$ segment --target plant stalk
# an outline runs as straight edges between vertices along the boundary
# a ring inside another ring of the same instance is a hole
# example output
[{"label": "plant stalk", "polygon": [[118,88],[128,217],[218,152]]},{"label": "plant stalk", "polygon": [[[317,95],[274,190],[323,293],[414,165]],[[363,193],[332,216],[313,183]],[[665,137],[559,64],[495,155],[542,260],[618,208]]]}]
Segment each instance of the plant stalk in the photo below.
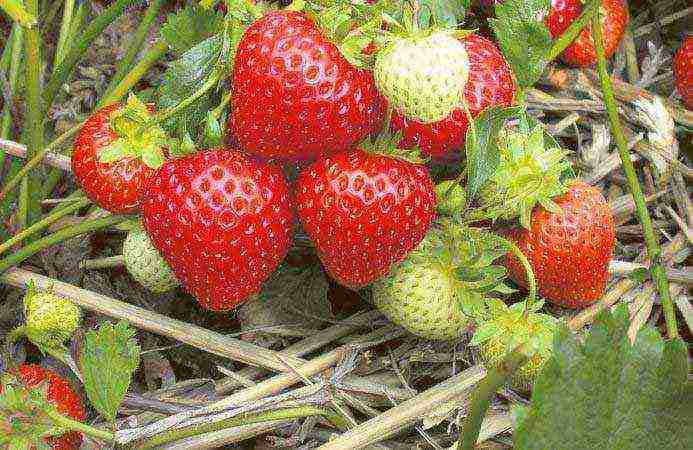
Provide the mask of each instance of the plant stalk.
[{"label": "plant stalk", "polygon": [[89,436],[108,442],[113,442],[115,439],[115,435],[108,431],[90,426],[62,415],[55,410],[55,408],[47,408],[45,414],[57,425],[62,428],[72,431],[77,431]]},{"label": "plant stalk", "polygon": [[37,240],[27,245],[4,259],[0,260],[0,273],[15,265],[19,264],[40,251],[44,249],[78,235],[105,228],[122,222],[128,219],[128,216],[116,215],[111,215],[99,219],[87,220],[79,224],[61,229],[54,233]]},{"label": "plant stalk", "polygon": [[[43,110],[41,100],[42,85],[41,80],[41,71],[42,65],[40,49],[42,47],[39,26],[25,29],[26,62],[25,66],[26,86],[26,110],[25,129],[27,141],[27,158],[31,158],[40,151],[43,146],[44,131],[43,116]],[[20,193],[18,209],[20,214],[18,222],[21,226],[27,224],[40,214],[40,206],[37,195],[38,180],[29,175],[24,182]],[[38,0],[27,0],[26,5],[29,13],[38,16]]]},{"label": "plant stalk", "polygon": [[137,2],[137,0],[115,0],[104,12],[91,22],[54,70],[50,79],[46,86],[43,97],[46,111],[50,109],[61,87],[67,80],[75,67],[81,59],[92,42],[97,37],[102,33],[105,28],[124,12],[125,8]]},{"label": "plant stalk", "polygon": [[61,27],[55,53],[54,62],[54,67],[57,67],[62,60],[64,55],[71,29],[72,18],[74,10],[75,0],[64,0],[63,13]]},{"label": "plant stalk", "polygon": [[555,39],[553,44],[547,55],[547,61],[552,61],[562,53],[577,37],[585,26],[587,26],[595,10],[597,10],[602,0],[590,0],[584,8],[580,16],[573,22],[569,25],[565,32]]},{"label": "plant stalk", "polygon": [[166,52],[168,48],[167,44],[160,39],[153,44],[124,78],[104,97],[98,102],[98,107],[103,107],[121,100],[127,93],[146,73]]},{"label": "plant stalk", "polygon": [[[82,124],[78,124],[61,135],[48,145],[33,155],[16,175],[7,181],[0,192],[0,200],[2,199],[29,174],[30,171],[41,163],[46,154],[47,154],[59,146],[81,128]],[[27,157],[30,157],[28,150],[27,152]]]},{"label": "plant stalk", "polygon": [[48,227],[62,218],[92,203],[86,199],[82,199],[68,205],[63,208],[57,208],[39,221],[15,234],[6,241],[0,244],[0,255],[8,250],[14,245]]},{"label": "plant stalk", "polygon": [[470,409],[467,416],[464,421],[462,429],[457,446],[458,450],[473,450],[477,441],[483,419],[493,397],[496,393],[518,369],[525,362],[526,357],[520,348],[516,348],[496,367],[488,371],[485,377],[478,386],[472,395],[470,403]]},{"label": "plant stalk", "polygon": [[0,0],[0,9],[2,9],[17,23],[26,28],[32,28],[38,25],[36,14],[32,14],[29,10],[24,8],[19,0]]},{"label": "plant stalk", "polygon": [[620,121],[618,109],[610,77],[607,71],[607,66],[604,49],[599,8],[592,16],[592,30],[597,56],[597,70],[604,98],[612,134],[616,143],[628,185],[634,201],[637,216],[642,226],[649,260],[651,276],[657,287],[664,312],[669,339],[678,339],[678,330],[674,307],[670,294],[669,285],[665,269],[662,263],[661,249],[653,228],[652,222],[647,209],[647,205],[633,164],[631,160],[626,139]]},{"label": "plant stalk", "polygon": [[[118,64],[116,71],[111,80],[106,90],[106,94],[103,98],[107,98],[109,93],[116,88],[120,82],[126,75],[131,68],[134,61],[149,33],[151,27],[159,12],[165,0],[153,0],[150,4],[135,33],[129,43],[128,49],[124,57]],[[99,103],[98,107],[105,106]]]},{"label": "plant stalk", "polygon": [[311,416],[323,416],[331,422],[338,428],[344,430],[347,425],[339,415],[329,410],[312,406],[300,406],[295,408],[291,408],[272,410],[254,414],[247,414],[210,423],[206,423],[169,431],[160,434],[149,439],[145,443],[129,447],[144,450],[154,448],[170,442],[198,435],[233,427],[262,422],[287,419],[301,418]]}]

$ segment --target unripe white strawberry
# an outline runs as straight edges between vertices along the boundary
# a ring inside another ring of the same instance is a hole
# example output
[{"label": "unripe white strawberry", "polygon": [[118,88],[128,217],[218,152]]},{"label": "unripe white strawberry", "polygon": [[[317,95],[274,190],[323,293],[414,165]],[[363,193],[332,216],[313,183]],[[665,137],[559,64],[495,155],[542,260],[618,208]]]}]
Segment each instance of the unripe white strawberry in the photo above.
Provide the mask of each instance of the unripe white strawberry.
[{"label": "unripe white strawberry", "polygon": [[469,68],[469,61],[464,45],[450,33],[443,31],[434,31],[423,36],[407,37],[396,37],[377,55],[373,72],[376,84],[379,90],[396,110],[407,117],[426,123],[438,121],[447,116],[462,103],[464,90],[468,78]]},{"label": "unripe white strawberry", "polygon": [[128,271],[133,278],[142,285],[149,290],[156,293],[163,293],[171,290],[180,284],[178,280],[168,264],[153,245],[149,237],[140,225],[129,232],[123,244],[123,253],[124,263]]}]

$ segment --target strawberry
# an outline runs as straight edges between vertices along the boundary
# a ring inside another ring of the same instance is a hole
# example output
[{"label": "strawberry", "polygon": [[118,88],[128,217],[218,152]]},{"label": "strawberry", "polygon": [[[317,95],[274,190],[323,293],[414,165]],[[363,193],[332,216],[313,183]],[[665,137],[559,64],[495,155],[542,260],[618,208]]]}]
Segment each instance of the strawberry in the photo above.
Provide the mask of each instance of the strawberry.
[{"label": "strawberry", "polygon": [[38,291],[32,283],[28,288],[23,301],[25,316],[25,324],[23,329],[28,339],[46,354],[53,349],[62,348],[79,326],[81,315],[80,309],[70,300],[60,297],[49,291]]},{"label": "strawberry", "polygon": [[[32,364],[21,364],[14,374],[22,388],[32,389],[42,387],[45,391],[45,400],[50,405],[56,408],[59,413],[78,421],[85,421],[86,413],[81,400],[67,381],[54,372]],[[52,429],[52,425],[40,419],[41,423],[19,423],[24,419],[30,420],[43,416],[40,412],[35,410],[36,405],[24,395],[27,402],[23,405],[5,405],[0,400],[0,430],[9,430],[10,442],[17,442],[20,446],[15,448],[32,448],[35,444],[36,436]],[[45,443],[51,448],[57,450],[76,450],[80,448],[82,441],[82,434],[78,432],[70,432],[57,436],[44,437]],[[15,421],[11,421],[7,429],[3,423],[5,412],[3,408],[8,406],[13,409],[19,407],[21,411],[15,411]],[[0,395],[3,391],[3,385],[0,384]],[[6,442],[1,439],[9,436],[0,436],[0,442]]]},{"label": "strawberry", "polygon": [[[515,90],[511,71],[503,56],[494,43],[474,33],[462,39],[469,61],[469,71],[468,80],[464,88],[464,95],[472,116],[476,116],[489,106],[508,106],[512,104]],[[394,131],[403,133],[403,137],[399,144],[405,148],[419,147],[423,153],[437,160],[457,159],[456,152],[464,146],[468,120],[462,105],[458,104],[456,108],[444,118],[431,124],[408,118],[395,110],[392,117],[391,126]]]},{"label": "strawberry", "polygon": [[303,13],[289,10],[269,12],[250,26],[241,39],[236,55],[233,76],[233,110],[232,131],[245,151],[268,159],[277,158],[292,162],[311,161],[321,156],[351,149],[366,136],[379,130],[384,118],[385,102],[375,87],[372,74],[351,64],[322,30]]},{"label": "strawberry", "polygon": [[674,59],[673,66],[674,75],[676,87],[687,109],[693,110],[693,36],[690,35],[685,37],[680,48],[676,54]]},{"label": "strawberry", "polygon": [[152,243],[149,237],[141,226],[137,226],[130,230],[123,244],[123,252],[124,264],[128,272],[135,280],[149,290],[155,293],[162,293],[172,290],[180,284],[167,262],[166,262]]},{"label": "strawberry", "polygon": [[469,62],[464,45],[450,33],[443,31],[426,32],[423,36],[396,37],[377,55],[373,71],[376,84],[378,88],[395,110],[407,117],[423,123],[431,123],[441,120],[447,116],[460,104],[469,71]]},{"label": "strawberry", "polygon": [[[550,211],[541,206],[537,206],[532,213],[529,229],[521,228],[510,229],[507,233],[507,237],[514,241],[529,260],[534,272],[541,296],[559,305],[569,308],[582,308],[598,300],[603,294],[608,278],[608,268],[615,245],[614,219],[608,204],[598,189],[590,186],[582,181],[575,181],[564,195],[553,199],[559,211]],[[525,272],[520,263],[510,255],[506,260],[510,277],[522,286],[526,285]]]},{"label": "strawberry", "polygon": [[490,265],[502,255],[493,236],[483,230],[444,223],[438,223],[432,227],[419,245],[407,255],[405,259],[391,268],[387,275],[377,280],[372,287],[373,301],[377,308],[391,320],[416,335],[427,339],[446,340],[458,338],[473,325],[471,319],[482,311],[486,294],[491,291],[501,291],[503,272],[502,267]]},{"label": "strawberry", "polygon": [[90,199],[103,208],[114,213],[133,213],[139,210],[140,199],[147,181],[163,161],[164,155],[162,146],[165,141],[164,131],[158,126],[146,124],[151,118],[152,108],[146,106],[131,96],[126,105],[118,103],[102,108],[88,118],[76,136],[72,158],[72,168],[77,181]]},{"label": "strawberry", "polygon": [[364,287],[387,272],[391,265],[399,261],[422,240],[435,215],[435,194],[433,184],[425,167],[396,157],[358,149],[321,158],[300,173],[296,185],[297,213],[305,231],[315,244],[319,256],[330,275],[341,284],[354,289]]},{"label": "strawberry", "polygon": [[203,307],[219,311],[231,310],[261,289],[262,284],[281,262],[292,243],[293,214],[290,193],[284,174],[279,166],[260,162],[238,152],[216,149],[199,152],[187,157],[166,162],[154,175],[147,186],[142,205],[144,226],[154,245],[168,263],[185,288],[194,295]]},{"label": "strawberry", "polygon": [[[623,0],[602,0],[602,17],[601,24],[605,55],[608,58],[612,56],[618,47],[623,37],[629,18],[627,6]],[[545,20],[546,25],[549,29],[552,38],[556,38],[562,34],[574,20],[579,17],[583,9],[583,2],[579,0],[552,0],[550,10]],[[596,64],[596,53],[590,24],[581,31],[578,36],[562,53],[561,58],[566,64],[576,67],[588,67]]]}]

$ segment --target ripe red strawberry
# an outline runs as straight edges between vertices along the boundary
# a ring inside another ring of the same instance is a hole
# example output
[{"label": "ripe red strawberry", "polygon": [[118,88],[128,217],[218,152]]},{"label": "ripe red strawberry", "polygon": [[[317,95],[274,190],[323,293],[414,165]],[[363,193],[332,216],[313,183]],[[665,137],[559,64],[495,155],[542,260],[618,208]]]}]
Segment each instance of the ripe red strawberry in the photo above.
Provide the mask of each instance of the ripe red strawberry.
[{"label": "ripe red strawberry", "polygon": [[680,48],[675,56],[673,66],[676,87],[687,109],[693,110],[693,36],[690,35],[685,37]]},{"label": "ripe red strawberry", "polygon": [[[504,58],[494,43],[478,35],[470,35],[462,40],[468,55],[470,67],[469,77],[465,90],[465,98],[474,117],[487,107],[496,105],[501,106],[511,106],[515,90],[511,72]],[[394,111],[391,123],[393,131],[402,131],[403,137],[399,145],[405,148],[410,148],[418,145],[423,153],[437,160],[445,160],[456,159],[456,152],[464,146],[468,122],[464,109],[460,106],[444,119],[433,123],[423,123],[406,117]]]},{"label": "ripe red strawberry", "polygon": [[[103,208],[114,213],[133,213],[139,210],[140,197],[147,181],[164,159],[161,144],[164,138],[161,129],[155,126],[140,130],[140,123],[127,118],[137,115],[142,122],[147,119],[152,110],[136,100],[130,99],[127,105],[117,103],[100,109],[87,120],[76,136],[72,158],[72,170],[78,182],[89,198]],[[128,116],[124,115],[127,110]]]},{"label": "ripe red strawberry", "polygon": [[267,158],[279,158],[289,161],[309,161],[325,154],[331,154],[352,148],[366,136],[379,130],[384,118],[385,102],[375,87],[370,71],[359,69],[348,62],[337,47],[304,13],[293,11],[270,11],[247,29],[239,44],[233,75],[233,131],[245,151]]},{"label": "ripe red strawberry", "polygon": [[[561,213],[551,212],[540,206],[536,207],[532,214],[530,229],[520,228],[511,230],[508,235],[519,247],[531,263],[538,284],[540,295],[559,305],[569,308],[582,308],[598,300],[603,294],[608,278],[608,269],[615,243],[614,222],[610,207],[598,189],[577,180],[564,195],[553,199],[561,209]],[[507,262],[510,278],[526,287],[525,271],[514,257],[508,257]]]},{"label": "ripe red strawberry", "polygon": [[360,148],[319,159],[300,173],[296,187],[297,213],[306,232],[314,242],[320,259],[331,276],[340,283],[351,288],[362,288],[388,272],[391,265],[402,260],[423,238],[435,216],[435,194],[434,187],[425,167],[394,157],[366,152]]},{"label": "ripe red strawberry", "polygon": [[146,189],[142,205],[144,226],[152,241],[185,287],[204,307],[219,311],[232,309],[260,290],[262,282],[274,271],[286,254],[292,242],[293,214],[289,187],[280,166],[259,162],[239,152],[214,148],[183,158],[166,162],[151,179]]},{"label": "ripe red strawberry", "polygon": [[[33,364],[21,364],[17,370],[18,377],[27,388],[34,388],[44,383],[46,387],[46,399],[48,403],[56,408],[59,413],[78,421],[85,421],[86,413],[81,400],[67,381],[54,372]],[[82,435],[78,432],[70,432],[56,437],[49,437],[45,438],[46,443],[54,450],[76,450],[80,448],[82,441]],[[0,384],[0,393],[3,388]]]},{"label": "ripe red strawberry", "polygon": [[[629,18],[628,10],[623,0],[602,0],[602,19],[601,23],[605,54],[607,58],[611,57],[618,47],[623,37]],[[550,10],[545,22],[553,38],[560,36],[574,20],[578,18],[582,12],[584,5],[581,0],[552,0]],[[587,25],[581,32],[571,45],[566,48],[560,57],[564,62],[575,67],[588,67],[596,64],[596,53],[590,25]]]}]

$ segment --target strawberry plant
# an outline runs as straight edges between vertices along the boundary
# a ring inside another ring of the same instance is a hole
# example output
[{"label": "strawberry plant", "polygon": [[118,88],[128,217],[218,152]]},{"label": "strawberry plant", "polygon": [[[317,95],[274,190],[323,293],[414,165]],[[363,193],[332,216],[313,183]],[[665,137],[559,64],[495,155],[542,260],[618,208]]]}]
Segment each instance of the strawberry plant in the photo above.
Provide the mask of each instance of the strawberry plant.
[{"label": "strawberry plant", "polygon": [[690,394],[684,348],[693,328],[685,293],[690,284],[690,160],[686,132],[690,127],[689,39],[679,26],[688,11],[666,12],[666,2],[647,8],[620,0],[411,0],[251,0],[55,2],[0,0],[0,337],[0,446],[11,448],[213,448],[230,446],[339,449],[365,448],[381,442],[393,448],[468,448],[494,437],[517,448],[687,448]]}]

